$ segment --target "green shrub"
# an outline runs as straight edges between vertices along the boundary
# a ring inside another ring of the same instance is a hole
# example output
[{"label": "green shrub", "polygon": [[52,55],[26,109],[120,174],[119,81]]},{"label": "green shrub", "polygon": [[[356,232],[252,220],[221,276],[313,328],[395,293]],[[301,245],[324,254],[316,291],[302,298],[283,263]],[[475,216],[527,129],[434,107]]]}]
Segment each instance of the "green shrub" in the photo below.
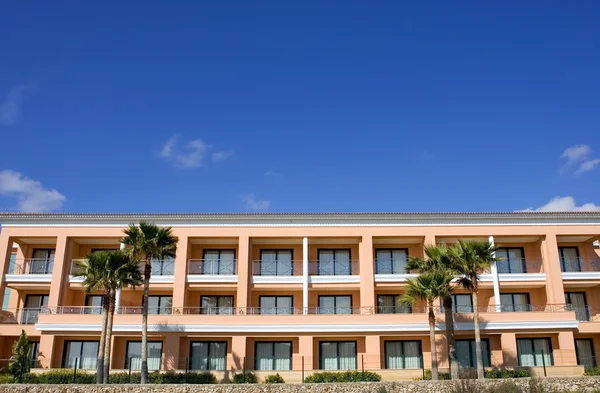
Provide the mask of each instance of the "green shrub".
[{"label": "green shrub", "polygon": [[119,373],[111,373],[109,376],[109,383],[112,384],[119,384],[136,383],[140,383],[140,373],[131,373],[131,375],[127,372],[123,372]]},{"label": "green shrub", "polygon": [[74,381],[74,374],[72,370],[54,370],[38,374],[36,373],[30,373],[24,378],[24,382],[30,384],[69,384],[73,383],[80,384],[94,384],[96,381],[96,374],[78,371]]},{"label": "green shrub", "polygon": [[513,382],[511,381],[504,381],[490,386],[486,389],[486,393],[522,393],[522,391],[520,387]]},{"label": "green shrub", "polygon": [[344,372],[323,372],[315,373],[305,378],[304,383],[323,383],[346,382],[376,382],[381,381],[381,376],[376,373],[368,371],[363,372],[359,371],[348,371]]},{"label": "green shrub", "polygon": [[265,384],[272,384],[285,383],[284,379],[278,373],[276,374],[267,376],[264,381]]},{"label": "green shrub", "polygon": [[585,371],[585,375],[588,376],[600,376],[600,367],[595,367],[593,368],[586,368]]},{"label": "green shrub", "polygon": [[[149,374],[149,383],[156,384],[216,384],[217,380],[215,376],[209,373],[188,373],[187,376],[183,373],[168,372],[166,373],[153,372]],[[110,384],[125,384],[129,383],[136,384],[140,383],[140,373],[132,373],[131,376],[126,372],[124,373],[118,373],[110,374]]]},{"label": "green shrub", "polygon": [[543,385],[541,378],[536,378],[532,377],[529,381],[529,393],[546,393],[546,389]]},{"label": "green shrub", "polygon": [[[432,371],[430,370],[425,370],[424,376],[422,377],[415,378],[415,380],[432,380]],[[450,380],[450,374],[448,373],[438,373],[438,376],[439,380]]]},{"label": "green shrub", "polygon": [[527,369],[500,369],[496,368],[491,370],[485,370],[484,375],[485,373],[485,378],[493,379],[516,378],[520,378],[531,377],[531,372]]},{"label": "green shrub", "polygon": [[233,384],[250,384],[257,383],[258,381],[256,375],[252,373],[244,373],[240,374],[235,374],[232,379]]},{"label": "green shrub", "polygon": [[7,384],[14,383],[14,381],[12,375],[0,375],[0,384]]}]

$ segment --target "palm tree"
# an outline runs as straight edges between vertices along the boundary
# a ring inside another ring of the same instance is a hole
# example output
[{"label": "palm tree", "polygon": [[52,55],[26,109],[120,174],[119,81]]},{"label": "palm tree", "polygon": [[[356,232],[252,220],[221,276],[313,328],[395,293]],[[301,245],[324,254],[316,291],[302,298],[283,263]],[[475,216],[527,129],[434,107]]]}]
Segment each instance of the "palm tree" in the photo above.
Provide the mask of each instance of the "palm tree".
[{"label": "palm tree", "polygon": [[141,373],[141,384],[147,383],[148,379],[147,346],[148,312],[148,305],[149,285],[151,276],[152,264],[151,266],[152,259],[162,259],[168,257],[175,257],[177,246],[177,238],[173,236],[171,227],[159,227],[154,224],[141,221],[138,226],[131,224],[124,232],[125,236],[121,239],[121,243],[126,244],[126,250],[133,259],[144,265],[142,316]]},{"label": "palm tree", "polygon": [[108,383],[112,333],[112,323],[114,314],[116,290],[124,286],[135,286],[141,284],[141,275],[137,262],[121,251],[113,250],[111,251],[98,251],[88,255],[85,260],[77,262],[74,275],[78,277],[84,277],[82,284],[86,293],[102,291],[103,301],[102,311],[103,317],[101,335],[99,346],[97,368],[97,383]]},{"label": "palm tree", "polygon": [[497,248],[488,242],[477,241],[459,240],[457,244],[453,245],[450,250],[454,264],[454,268],[459,275],[459,283],[470,292],[472,297],[475,338],[475,343],[477,374],[478,379],[484,379],[484,373],[481,344],[478,303],[479,281],[479,276],[489,269],[490,265],[496,261],[495,252]]},{"label": "palm tree", "polygon": [[[428,245],[424,246],[424,252],[427,259],[415,258],[410,258],[407,266],[407,270],[416,270],[422,273],[438,273],[444,276],[454,276],[452,256],[447,246],[443,244],[439,245]],[[456,344],[454,328],[452,292],[454,288],[450,280],[444,288],[440,296],[444,310],[445,318],[446,335],[448,348],[448,357],[450,369],[450,374],[452,379],[459,379],[459,369],[456,354]]]},{"label": "palm tree", "polygon": [[438,364],[435,334],[435,324],[434,301],[445,294],[454,276],[438,272],[425,272],[415,278],[407,280],[406,292],[401,296],[400,301],[403,304],[415,304],[418,298],[426,302],[428,310],[428,318],[430,333],[431,359],[432,365],[432,380],[438,380]]}]

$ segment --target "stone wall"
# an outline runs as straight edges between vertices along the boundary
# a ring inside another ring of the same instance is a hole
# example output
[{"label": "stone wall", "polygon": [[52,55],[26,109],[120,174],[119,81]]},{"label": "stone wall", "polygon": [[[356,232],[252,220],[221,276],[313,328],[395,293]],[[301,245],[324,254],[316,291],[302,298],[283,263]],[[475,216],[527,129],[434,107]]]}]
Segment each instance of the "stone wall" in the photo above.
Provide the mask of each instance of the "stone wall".
[{"label": "stone wall", "polygon": [[[259,384],[249,385],[108,385],[0,385],[0,393],[124,393],[256,393],[380,393],[381,387],[385,387],[388,393],[436,393],[440,392],[449,393],[454,385],[452,381],[404,381],[402,382],[359,383],[329,384],[292,384],[270,385]],[[600,389],[600,377],[558,377],[542,379],[542,383],[546,386],[549,392],[590,392],[595,389]],[[511,379],[525,390],[529,383],[529,379]],[[501,383],[506,380],[487,380],[482,383],[488,385]]]}]

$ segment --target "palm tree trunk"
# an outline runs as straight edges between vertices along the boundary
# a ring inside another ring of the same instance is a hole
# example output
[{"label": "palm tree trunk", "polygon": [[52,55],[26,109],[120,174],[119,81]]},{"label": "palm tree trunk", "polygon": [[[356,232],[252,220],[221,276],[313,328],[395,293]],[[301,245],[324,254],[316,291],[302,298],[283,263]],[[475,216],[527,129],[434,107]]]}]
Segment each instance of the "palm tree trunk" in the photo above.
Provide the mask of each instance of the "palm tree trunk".
[{"label": "palm tree trunk", "polygon": [[147,349],[147,344],[148,336],[147,338],[148,322],[148,306],[149,286],[151,274],[151,265],[150,260],[145,261],[144,278],[143,300],[142,309],[142,332],[141,355],[141,384],[146,384],[148,381],[148,372]]},{"label": "palm tree trunk", "polygon": [[116,291],[112,290],[109,299],[109,308],[108,319],[104,349],[103,372],[103,384],[109,384],[109,379],[111,351],[111,345],[113,322],[114,318],[115,306],[115,292]]},{"label": "palm tree trunk", "polygon": [[109,301],[106,292],[103,296],[102,315],[102,319],[101,336],[99,344],[98,354],[97,367],[96,383],[100,385],[103,381],[103,370],[104,348],[108,320],[109,306]]},{"label": "palm tree trunk", "polygon": [[439,376],[438,367],[437,351],[436,347],[435,326],[435,316],[432,302],[428,304],[429,312],[429,322],[430,334],[431,358],[432,376],[432,380],[438,380]]},{"label": "palm tree trunk", "polygon": [[451,295],[443,298],[443,302],[445,317],[446,334],[447,338],[448,352],[448,360],[449,362],[451,379],[455,380],[459,378],[459,367],[456,356],[456,345],[454,328],[453,313],[452,306],[453,304]]},{"label": "palm tree trunk", "polygon": [[482,354],[481,344],[480,329],[479,319],[478,302],[478,289],[475,283],[472,294],[473,310],[474,325],[475,337],[475,345],[477,369],[477,379],[484,379],[484,372]]}]

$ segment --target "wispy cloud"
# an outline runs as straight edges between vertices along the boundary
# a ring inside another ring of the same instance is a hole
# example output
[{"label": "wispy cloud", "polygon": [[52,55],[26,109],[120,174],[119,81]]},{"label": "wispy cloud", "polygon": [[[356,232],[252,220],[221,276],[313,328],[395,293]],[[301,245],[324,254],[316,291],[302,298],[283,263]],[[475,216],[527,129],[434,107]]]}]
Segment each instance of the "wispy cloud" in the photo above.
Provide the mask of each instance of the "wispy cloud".
[{"label": "wispy cloud", "polygon": [[585,172],[593,170],[596,166],[600,165],[600,159],[590,159],[592,160],[587,160],[581,163],[575,174],[579,175]]},{"label": "wispy cloud", "polygon": [[220,162],[225,160],[235,153],[233,150],[221,151],[217,151],[210,154],[210,150],[214,147],[206,143],[200,138],[186,141],[182,140],[182,136],[176,133],[166,141],[160,151],[160,156],[169,161],[177,168],[196,168],[205,166],[205,161],[209,159],[213,162]]},{"label": "wispy cloud", "polygon": [[536,208],[529,208],[522,211],[529,212],[558,212],[581,211],[600,211],[600,206],[593,203],[586,203],[582,205],[578,205],[573,197],[569,196],[563,197],[556,197],[544,205],[540,207]]},{"label": "wispy cloud", "polygon": [[215,152],[211,154],[211,158],[213,162],[221,162],[227,159],[233,155],[235,151],[231,150],[227,150],[229,151],[221,151]]},{"label": "wispy cloud", "polygon": [[269,209],[271,201],[264,199],[258,198],[254,193],[250,193],[242,196],[242,200],[247,210],[258,211],[265,211]]},{"label": "wispy cloud", "polygon": [[590,158],[592,151],[590,145],[580,144],[568,148],[561,154],[560,158],[566,161],[564,166],[559,170],[562,174],[570,167],[577,164],[577,168],[574,173],[576,175],[580,175],[585,172],[592,170],[600,164],[600,158]]},{"label": "wispy cloud", "polygon": [[0,102],[0,125],[10,126],[16,124],[19,120],[21,116],[21,108],[30,90],[29,85],[20,85],[14,87],[7,95],[4,101]]},{"label": "wispy cloud", "polygon": [[17,210],[27,212],[44,212],[58,210],[66,200],[65,196],[54,189],[50,189],[44,188],[40,182],[24,177],[21,173],[10,170],[2,170],[0,173],[0,195],[4,195],[17,198]]}]

